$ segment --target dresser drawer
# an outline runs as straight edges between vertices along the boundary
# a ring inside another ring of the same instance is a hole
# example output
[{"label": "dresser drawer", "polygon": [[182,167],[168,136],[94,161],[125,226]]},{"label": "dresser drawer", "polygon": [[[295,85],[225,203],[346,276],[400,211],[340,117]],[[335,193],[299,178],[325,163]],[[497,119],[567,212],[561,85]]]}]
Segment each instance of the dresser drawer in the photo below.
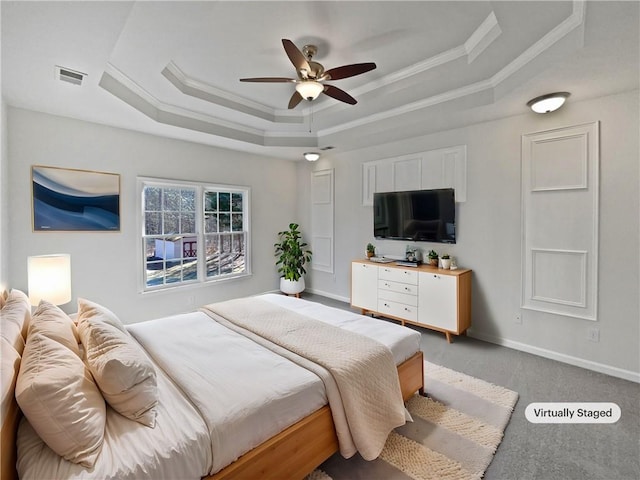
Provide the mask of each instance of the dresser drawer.
[{"label": "dresser drawer", "polygon": [[409,284],[414,285],[418,285],[418,271],[414,270],[386,267],[379,267],[379,271],[378,276],[379,279],[387,280]]},{"label": "dresser drawer", "polygon": [[416,285],[406,283],[396,282],[388,280],[378,280],[378,286],[379,290],[391,291],[404,294],[411,295],[418,295],[418,286]]},{"label": "dresser drawer", "polygon": [[378,290],[379,303],[382,300],[387,300],[398,303],[406,304],[412,306],[417,307],[418,303],[418,295],[410,295],[396,292],[388,290]]},{"label": "dresser drawer", "polygon": [[410,305],[380,298],[378,301],[378,311],[382,316],[387,315],[411,321],[417,321],[417,306]]}]

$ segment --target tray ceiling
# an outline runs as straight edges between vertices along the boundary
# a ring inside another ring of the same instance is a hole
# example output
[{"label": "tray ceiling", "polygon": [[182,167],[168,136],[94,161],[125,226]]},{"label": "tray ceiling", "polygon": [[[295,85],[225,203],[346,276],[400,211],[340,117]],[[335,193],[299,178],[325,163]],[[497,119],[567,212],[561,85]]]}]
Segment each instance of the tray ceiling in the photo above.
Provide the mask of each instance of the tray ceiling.
[{"label": "tray ceiling", "polygon": [[[525,112],[528,99],[552,91],[571,91],[573,101],[638,88],[638,2],[400,2],[327,2],[269,1],[247,2],[16,2],[2,1],[2,92],[9,105],[161,135],[277,157],[300,160],[303,150],[333,147],[342,151]],[[295,77],[295,70],[282,48],[281,38],[289,38],[301,49],[304,44],[318,45],[316,60],[328,68],[354,63],[376,62],[377,69],[359,76],[330,82],[358,99],[358,105],[347,105],[326,96],[286,109],[294,84],[241,83],[238,78],[268,76]],[[81,87],[55,79],[56,65],[88,74]]]}]

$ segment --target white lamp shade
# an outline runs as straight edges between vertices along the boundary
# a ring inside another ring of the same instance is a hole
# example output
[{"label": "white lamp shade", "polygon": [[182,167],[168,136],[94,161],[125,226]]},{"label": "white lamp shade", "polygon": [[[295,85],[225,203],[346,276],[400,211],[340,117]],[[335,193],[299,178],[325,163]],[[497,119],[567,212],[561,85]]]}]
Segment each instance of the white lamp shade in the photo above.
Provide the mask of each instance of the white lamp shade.
[{"label": "white lamp shade", "polygon": [[309,80],[307,81],[301,81],[296,84],[296,89],[304,99],[309,100],[315,100],[324,89],[324,87],[321,83],[314,81]]},{"label": "white lamp shade", "polygon": [[544,95],[531,100],[527,104],[535,113],[549,113],[559,109],[563,105],[570,94],[567,92],[558,92],[556,93]]},{"label": "white lamp shade", "polygon": [[61,305],[71,301],[71,280],[70,255],[66,254],[57,254],[53,255],[33,256],[28,257],[28,292],[31,305],[37,306],[41,300],[45,300],[57,305]]},{"label": "white lamp shade", "polygon": [[316,152],[305,152],[303,155],[306,160],[312,162],[316,161],[320,158],[320,154]]}]

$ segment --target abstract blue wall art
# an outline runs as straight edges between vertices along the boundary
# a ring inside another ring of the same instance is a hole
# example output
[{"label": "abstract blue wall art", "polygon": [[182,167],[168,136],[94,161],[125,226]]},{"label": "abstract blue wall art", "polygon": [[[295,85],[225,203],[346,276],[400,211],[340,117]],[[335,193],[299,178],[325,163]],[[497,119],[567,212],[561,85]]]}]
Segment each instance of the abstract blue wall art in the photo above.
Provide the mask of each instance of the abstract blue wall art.
[{"label": "abstract blue wall art", "polygon": [[32,166],[32,187],[33,225],[34,231],[120,231],[120,175],[116,174],[83,170],[41,166]]}]

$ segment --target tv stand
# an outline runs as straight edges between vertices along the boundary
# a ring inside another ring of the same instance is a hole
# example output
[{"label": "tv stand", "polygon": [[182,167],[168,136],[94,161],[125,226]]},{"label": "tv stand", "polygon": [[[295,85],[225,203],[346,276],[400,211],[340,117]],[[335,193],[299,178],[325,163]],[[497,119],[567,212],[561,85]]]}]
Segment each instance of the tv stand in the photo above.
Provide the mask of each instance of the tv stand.
[{"label": "tv stand", "polygon": [[464,335],[471,324],[471,269],[444,270],[425,264],[407,267],[402,265],[378,264],[366,260],[352,261],[351,296],[351,306],[361,309],[363,314],[373,314],[400,321],[403,326],[407,323],[442,332],[446,335],[447,341],[451,344],[451,335]]}]

